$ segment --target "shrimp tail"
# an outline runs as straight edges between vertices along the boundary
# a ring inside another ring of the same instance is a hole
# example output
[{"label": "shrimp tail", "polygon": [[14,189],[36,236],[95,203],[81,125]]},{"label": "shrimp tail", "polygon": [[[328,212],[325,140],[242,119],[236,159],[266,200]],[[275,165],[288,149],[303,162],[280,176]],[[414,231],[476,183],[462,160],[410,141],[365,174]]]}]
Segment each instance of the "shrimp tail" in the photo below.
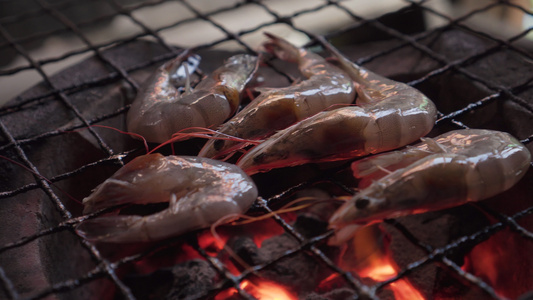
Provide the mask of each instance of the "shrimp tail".
[{"label": "shrimp tail", "polygon": [[[360,83],[367,82],[366,76],[367,70],[352,62],[347,58],[337,49],[332,45],[324,38],[316,34],[315,39],[319,41],[328,51],[334,55],[334,59],[341,65],[343,70],[347,72],[356,82]],[[358,94],[360,92],[358,89]]]},{"label": "shrimp tail", "polygon": [[165,63],[161,67],[161,69],[167,72],[170,76],[169,80],[172,85],[178,87],[184,85],[185,94],[189,94],[192,90],[190,86],[190,74],[194,72],[198,67],[202,58],[199,55],[191,53],[189,49],[187,49],[179,55],[176,58]]},{"label": "shrimp tail", "polygon": [[251,80],[256,72],[258,68],[260,59],[259,57],[245,54],[239,54],[231,57],[227,59],[226,64],[226,69],[222,70],[225,72],[215,72],[215,75],[222,77],[221,79],[227,87],[237,90],[240,93]]},{"label": "shrimp tail", "polygon": [[282,60],[290,62],[298,62],[301,58],[300,49],[291,44],[285,40],[279,37],[267,32],[263,33],[270,39],[269,41],[264,43],[263,46],[267,52],[275,55]]},{"label": "shrimp tail", "polygon": [[113,179],[108,179],[106,182],[96,187],[96,188],[90,196],[83,199],[84,208],[83,213],[85,214],[94,212],[101,209],[116,206],[123,204],[126,200],[125,195],[128,195],[128,192],[132,187],[130,183],[121,180]]}]

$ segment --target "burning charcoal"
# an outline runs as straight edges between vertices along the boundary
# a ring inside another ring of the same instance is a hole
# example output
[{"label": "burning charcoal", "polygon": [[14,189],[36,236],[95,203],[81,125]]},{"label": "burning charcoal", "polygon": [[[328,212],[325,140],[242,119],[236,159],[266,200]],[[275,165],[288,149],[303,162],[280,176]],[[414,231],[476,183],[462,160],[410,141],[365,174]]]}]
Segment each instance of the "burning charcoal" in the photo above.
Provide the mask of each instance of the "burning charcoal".
[{"label": "burning charcoal", "polygon": [[194,259],[175,266],[171,268],[159,270],[151,274],[143,275],[128,276],[124,280],[138,299],[182,299],[186,298],[196,299],[205,295],[212,289],[216,279],[217,273],[206,261]]},{"label": "burning charcoal", "polygon": [[[262,274],[265,277],[274,279],[278,282],[289,285],[299,292],[301,290],[306,291],[313,290],[317,284],[329,275],[328,269],[324,269],[323,265],[304,252],[298,252],[297,254],[286,257],[265,270]],[[286,233],[264,241],[259,251],[272,260],[282,255],[287,251],[297,248],[299,244],[293,237]],[[293,226],[296,230],[305,236],[315,236],[326,231],[326,224],[308,215],[300,215]]]},{"label": "burning charcoal", "polygon": [[[286,257],[262,270],[261,269],[260,276],[274,281],[286,286],[290,286],[295,290],[299,291],[304,290],[312,290],[312,287],[318,283],[322,274],[319,268],[320,264],[311,257],[302,252],[297,253]],[[296,240],[287,234],[282,234],[268,239],[263,242],[260,249],[257,247],[251,238],[241,237],[231,243],[234,252],[246,262],[252,265],[258,265],[267,263],[283,255],[288,251],[298,248],[299,244]]]},{"label": "burning charcoal", "polygon": [[319,219],[313,215],[309,214],[301,214],[297,219],[294,225],[294,229],[302,235],[307,238],[311,238],[319,235],[325,233],[328,229],[327,230],[328,223]]},{"label": "burning charcoal", "polygon": [[251,237],[241,236],[234,239],[228,243],[235,253],[244,261],[249,264],[253,266],[258,265],[264,263],[268,261],[268,257],[265,257],[262,251],[261,253]]},{"label": "burning charcoal", "polygon": [[208,262],[201,260],[192,260],[173,268],[172,272],[174,276],[173,286],[167,295],[167,299],[182,299],[186,296],[194,298],[204,294],[211,289],[217,274],[215,270],[210,266]]},{"label": "burning charcoal", "polygon": [[[312,291],[318,283],[330,274],[324,266],[303,251],[300,251],[295,254],[283,257],[282,259],[260,271],[260,276],[266,279],[271,280],[285,286],[290,286],[295,292]],[[228,244],[239,257],[252,266],[265,264],[285,255],[287,251],[298,249],[301,244],[287,232],[264,240],[259,249],[251,238],[242,236],[232,240]],[[306,237],[313,237],[325,232],[327,229],[327,223],[318,219],[314,216],[309,214],[303,214],[298,217],[293,226],[295,230]],[[329,248],[324,251],[331,250],[337,250],[333,248]]]},{"label": "burning charcoal", "polygon": [[[414,215],[397,219],[399,223],[410,231],[417,240],[423,241],[434,248],[442,247],[459,238],[479,230],[488,224],[488,219],[478,210],[468,205],[437,212],[432,212],[419,215]],[[457,279],[448,272],[435,264],[429,264],[419,269],[408,276],[409,281],[425,295],[438,295],[445,297],[452,295],[460,295],[469,291],[469,287],[458,283]],[[427,253],[408,241],[404,235],[390,225],[385,225],[386,231],[390,234],[391,240],[389,248],[395,261],[402,270],[409,264],[423,258]],[[465,244],[449,254],[448,258],[461,266],[463,262],[463,257],[471,250],[475,243],[469,245]]]},{"label": "burning charcoal", "polygon": [[338,288],[340,289],[335,289],[331,291],[320,295],[316,293],[312,293],[308,295],[305,299],[306,300],[338,300],[353,299],[355,295],[355,293],[352,289],[344,288]]}]

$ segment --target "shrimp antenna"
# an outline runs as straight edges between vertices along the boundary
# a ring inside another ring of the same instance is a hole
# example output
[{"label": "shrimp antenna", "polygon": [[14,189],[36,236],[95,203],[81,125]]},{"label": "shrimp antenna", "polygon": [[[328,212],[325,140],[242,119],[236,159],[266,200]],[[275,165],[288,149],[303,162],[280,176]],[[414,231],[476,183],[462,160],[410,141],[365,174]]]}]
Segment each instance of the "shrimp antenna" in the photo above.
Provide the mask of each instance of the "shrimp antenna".
[{"label": "shrimp antenna", "polygon": [[243,260],[227,245],[216,231],[217,227],[230,222],[234,220],[245,216],[241,214],[232,214],[224,217],[218,220],[210,226],[210,231],[217,242],[217,244],[227,252],[229,256],[230,256],[242,267],[246,269],[250,269],[252,267]]},{"label": "shrimp antenna", "polygon": [[[166,145],[176,142],[188,139],[194,137],[210,139],[216,139],[236,141],[241,142],[253,144],[260,144],[264,140],[253,140],[245,139],[229,135],[209,128],[201,127],[189,127],[181,130],[173,134],[171,138],[164,142],[160,144],[156,147],[147,153],[152,153],[157,150]],[[198,131],[186,132],[184,131],[196,130]]]},{"label": "shrimp antenna", "polygon": [[68,197],[70,199],[77,203],[82,204],[82,202],[65,191],[57,186],[56,184],[49,179],[33,170],[29,167],[23,164],[5,156],[1,155],[0,154],[0,158],[10,162],[28,171],[34,175],[44,180],[51,185],[55,187],[62,193]]},{"label": "shrimp antenna", "polygon": [[76,133],[85,130],[90,127],[96,127],[114,130],[122,134],[128,135],[142,140],[146,151],[148,153],[150,152],[149,147],[145,138],[141,135],[136,133],[123,131],[119,129],[110,126],[95,124],[86,127],[74,130],[63,131],[61,132],[70,133]]}]

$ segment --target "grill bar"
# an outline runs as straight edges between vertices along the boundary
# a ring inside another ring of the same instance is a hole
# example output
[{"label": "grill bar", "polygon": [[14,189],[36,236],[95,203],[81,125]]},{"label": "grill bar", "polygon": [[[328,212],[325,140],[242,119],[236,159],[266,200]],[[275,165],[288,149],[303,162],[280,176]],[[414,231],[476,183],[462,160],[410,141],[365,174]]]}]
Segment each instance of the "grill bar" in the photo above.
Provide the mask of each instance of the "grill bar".
[{"label": "grill bar", "polygon": [[7,293],[9,299],[18,299],[19,297],[18,293],[15,288],[12,282],[9,278],[5,273],[4,269],[0,266],[0,280],[2,284],[2,286]]},{"label": "grill bar", "polygon": [[[106,48],[113,45],[119,45],[134,41],[147,36],[153,36],[158,40],[164,41],[157,33],[161,31],[183,25],[198,20],[195,18],[188,18],[153,30],[148,28],[145,32],[122,39],[116,39],[110,42],[93,45],[95,49],[99,49]],[[147,27],[143,23],[137,20],[137,23],[130,12],[146,7],[155,6],[162,3],[168,2],[168,0],[162,0],[160,1],[152,1],[138,4],[128,8],[121,7],[120,5],[115,6],[112,1],[111,5],[118,8],[119,13],[127,16],[135,23],[142,27]],[[41,60],[38,62],[42,65],[63,60],[72,56],[94,51],[92,48],[85,48],[68,52],[58,57]],[[39,38],[45,38],[57,34],[69,32],[69,28],[63,28],[14,40],[14,42],[19,43],[35,40]],[[108,21],[117,16],[117,13],[107,14],[87,21],[76,23],[72,23],[78,28],[82,28],[89,25],[104,21]],[[33,66],[24,66],[0,71],[0,76],[5,75],[11,75],[24,70],[33,69]],[[243,4],[235,6],[231,6],[203,15],[205,18],[219,13],[233,10]],[[0,44],[0,49],[9,46],[9,43]],[[213,45],[204,45],[204,49]],[[214,43],[217,44],[227,39]],[[168,58],[159,60],[168,60]]]},{"label": "grill bar", "polygon": [[[410,242],[426,252],[430,256],[427,256],[435,261],[439,261],[449,268],[448,269],[454,272],[458,275],[485,292],[489,296],[495,299],[502,299],[489,285],[479,278],[470,273],[464,271],[455,263],[446,257],[446,252],[441,256],[430,257],[436,251],[433,247],[417,239],[405,226],[393,219],[388,219],[384,221],[392,225],[404,235]],[[415,267],[418,268],[424,266],[428,261],[424,261],[417,264],[412,264],[413,269],[407,268],[399,272],[397,276],[388,280],[376,284],[375,288],[378,289],[399,279],[413,272]]]},{"label": "grill bar", "polygon": [[[361,295],[366,299],[376,299],[376,296],[363,284],[360,281],[339,268],[325,255],[317,248],[313,245],[309,245],[309,250],[318,258],[324,262],[327,266],[343,276],[352,287],[356,290],[357,294]],[[300,234],[296,230],[277,214],[274,214],[273,217],[276,222],[284,228],[286,232],[287,232],[301,243],[305,243],[305,238]],[[258,201],[259,206],[264,209],[266,213],[273,213],[273,211],[268,207],[267,203],[264,199],[260,198]]]},{"label": "grill bar", "polygon": [[472,11],[459,18],[454,19],[435,10],[429,7],[421,5],[412,0],[404,0],[432,14],[445,19],[448,20],[449,24],[453,24],[467,31],[484,37],[497,43],[499,47],[505,46],[508,49],[510,49],[518,53],[523,56],[530,58],[533,58],[533,56],[528,52],[516,47],[512,45],[513,41],[519,40],[521,38],[531,31],[531,28],[525,30],[521,33],[511,38],[506,41],[499,39],[493,36],[482,31],[473,29],[466,25],[460,23],[463,21],[465,21],[469,18],[477,14],[484,12],[501,5],[507,5],[513,7],[518,7],[527,14],[532,16],[532,12],[529,11],[519,6],[513,4],[507,1],[502,1],[490,3],[483,7]]},{"label": "grill bar", "polygon": [[[196,49],[207,49],[227,41],[235,41],[248,52],[256,53],[252,46],[243,41],[242,37],[272,25],[283,24],[312,38],[315,34],[303,28],[296,28],[294,18],[335,7],[351,17],[357,24],[323,35],[331,39],[349,30],[370,26],[401,42],[395,46],[359,59],[358,63],[365,64],[406,47],[412,47],[441,66],[408,83],[415,86],[452,71],[484,86],[491,94],[450,113],[440,113],[436,125],[441,127],[445,120],[459,128],[469,128],[468,124],[454,119],[498,101],[510,100],[531,113],[533,108],[522,93],[531,89],[532,76],[510,87],[499,84],[473,73],[465,68],[499,51],[511,51],[527,59],[532,59],[531,53],[515,46],[515,42],[525,37],[532,29],[527,29],[512,37],[502,40],[463,24],[465,20],[499,6],[506,6],[518,9],[531,16],[530,10],[506,1],[492,2],[457,18],[452,18],[426,5],[429,1],[404,1],[411,5],[404,7],[394,13],[417,9],[445,19],[448,23],[443,26],[412,35],[408,35],[382,22],[381,17],[369,18],[353,13],[343,1],[328,1],[314,7],[299,10],[286,17],[281,16],[262,1],[246,1],[205,13],[200,12],[191,3],[184,1],[179,2],[196,16],[154,29],[132,15],[136,10],[146,7],[153,7],[169,2],[164,0],[124,6],[117,1],[110,0],[109,4],[116,12],[77,23],[68,19],[61,10],[76,6],[75,0],[52,4],[42,0],[36,0],[41,8],[14,16],[0,18],[0,34],[5,40],[0,49],[12,48],[29,62],[29,66],[0,70],[0,77],[13,75],[24,70],[36,70],[50,88],[45,92],[22,100],[17,103],[0,108],[0,129],[8,142],[0,147],[0,151],[14,149],[18,157],[37,174],[36,181],[1,193],[0,200],[5,201],[31,190],[43,189],[64,218],[58,225],[40,231],[30,236],[0,246],[0,254],[15,249],[46,236],[50,236],[65,231],[73,233],[75,226],[84,219],[98,216],[104,212],[82,217],[74,217],[28,157],[22,146],[61,136],[72,130],[83,128],[96,138],[101,149],[107,157],[51,178],[50,182],[57,183],[101,165],[121,163],[123,159],[137,150],[116,153],[91,126],[123,114],[128,110],[128,106],[92,119],[85,119],[79,109],[70,103],[69,95],[96,87],[124,80],[137,90],[137,84],[130,74],[178,55],[181,51],[167,43],[160,33],[165,30],[175,28],[197,20],[204,20],[225,34],[224,38],[198,45]],[[472,234],[463,237],[441,248],[433,248],[415,237],[410,231],[394,220],[386,220],[412,243],[427,253],[425,258],[411,263],[395,277],[368,287],[357,277],[339,267],[315,246],[329,239],[331,232],[307,240],[270,208],[269,204],[281,200],[296,191],[322,180],[328,180],[350,192],[354,192],[332,179],[322,176],[307,183],[294,186],[277,195],[267,199],[260,198],[256,205],[266,213],[273,213],[273,220],[300,243],[298,247],[267,263],[245,270],[238,276],[233,276],[223,262],[209,255],[205,250],[191,242],[196,251],[216,269],[222,278],[220,284],[206,296],[210,296],[228,287],[234,287],[243,299],[255,299],[240,287],[242,281],[252,274],[256,274],[277,261],[295,254],[303,253],[314,258],[342,277],[350,287],[356,291],[357,297],[377,299],[376,293],[385,287],[431,263],[441,264],[448,270],[494,299],[503,299],[493,288],[480,278],[463,270],[446,255],[467,243],[480,243],[505,228],[509,228],[527,240],[533,240],[533,233],[517,223],[518,219],[528,216],[533,212],[533,206],[511,216],[496,212],[482,205],[476,205],[477,208],[496,217],[500,221]],[[100,278],[110,278],[121,295],[127,299],[136,299],[132,292],[116,273],[117,268],[135,262],[173,245],[173,241],[160,244],[144,252],[110,261],[103,256],[95,245],[80,238],[80,242],[97,263],[96,267],[79,277],[54,283],[47,288],[31,295],[28,299],[40,299],[75,289]],[[58,98],[83,124],[74,125],[65,130],[49,131],[18,139],[10,133],[1,118],[10,114],[40,105]],[[105,76],[58,89],[42,69],[43,65],[64,60],[74,55],[91,52],[111,70]],[[451,60],[422,43],[424,39],[453,28],[459,28],[493,41],[495,45],[456,60]],[[145,37],[152,37],[168,52],[126,68],[118,65],[103,54],[104,48],[128,44]],[[81,39],[87,47],[52,58],[36,60],[22,47],[21,43],[69,32]],[[101,44],[92,44],[80,28],[111,19],[118,15],[124,16],[142,29],[143,33]],[[232,11],[247,5],[259,6],[275,20],[261,24],[251,29],[233,32],[225,27],[223,23],[215,22],[212,17],[219,13]],[[6,28],[7,24],[20,22],[48,13],[66,27],[14,39]],[[20,295],[4,269],[0,265],[0,282],[9,299],[19,299]],[[533,133],[521,141],[530,144]]]},{"label": "grill bar", "polygon": [[[46,74],[42,69],[38,62],[34,61],[24,49],[18,44],[13,42],[11,37],[4,27],[0,26],[0,34],[16,48],[19,53],[27,59],[30,63],[38,72],[42,77],[49,87],[53,90],[57,90]],[[72,110],[81,121],[87,126],[89,131],[97,140],[100,145],[110,156],[114,153],[96,133],[93,129],[88,126],[87,122],[76,108],[72,106],[68,100],[67,96],[62,92],[57,92],[57,95],[68,108]],[[12,144],[16,144],[15,138],[10,137]],[[4,126],[4,134],[8,135]]]},{"label": "grill bar", "polygon": [[[376,28],[385,32],[398,39],[406,41],[412,46],[434,60],[459,72],[473,81],[479,82],[489,89],[495,91],[500,91],[513,100],[522,103],[526,103],[525,100],[515,95],[508,89],[502,86],[494,84],[476,75],[461,67],[449,63],[446,57],[437,53],[426,46],[419,43],[411,37],[405,35],[395,29],[386,26],[376,20],[370,24]],[[365,19],[352,13],[350,10],[343,9],[357,21],[363,20]]]},{"label": "grill bar", "polygon": [[[81,31],[78,27],[62,14],[57,10],[50,6],[43,0],[38,0],[39,5],[41,5],[45,10],[48,13],[58,20],[68,28],[88,46],[97,56],[114,70],[120,74],[122,79],[129,83],[130,86],[136,91],[137,91],[139,87],[137,83],[133,81],[125,71],[114,63],[106,58],[99,49],[95,47]],[[86,121],[84,123],[88,124]]]}]

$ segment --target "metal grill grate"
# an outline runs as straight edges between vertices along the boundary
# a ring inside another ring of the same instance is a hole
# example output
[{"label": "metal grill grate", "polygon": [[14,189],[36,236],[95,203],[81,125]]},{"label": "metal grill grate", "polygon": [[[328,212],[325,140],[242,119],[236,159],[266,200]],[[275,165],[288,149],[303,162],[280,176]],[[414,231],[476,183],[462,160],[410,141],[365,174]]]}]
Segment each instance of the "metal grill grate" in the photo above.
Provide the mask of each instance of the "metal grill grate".
[{"label": "metal grill grate", "polygon": [[[466,117],[494,103],[512,102],[529,114],[533,113],[532,97],[533,73],[526,74],[516,82],[496,81],[470,69],[498,52],[511,53],[530,66],[533,54],[521,45],[531,29],[521,30],[507,37],[497,37],[494,33],[475,28],[467,23],[470,19],[494,9],[503,9],[521,12],[526,16],[532,17],[533,13],[527,8],[509,1],[491,1],[459,16],[451,16],[434,7],[437,1],[399,1],[396,10],[372,16],[358,14],[353,1],[318,1],[308,2],[287,15],[277,12],[275,2],[261,1],[221,1],[216,9],[207,11],[187,0],[174,2],[165,0],[133,3],[112,0],[95,2],[105,6],[104,12],[93,17],[79,20],[74,19],[67,11],[87,5],[78,1],[53,1],[37,0],[27,2],[35,9],[28,11],[18,11],[0,18],[0,51],[14,52],[27,63],[0,69],[0,80],[28,71],[37,72],[43,83],[0,108],[0,154],[24,165],[38,175],[32,178],[22,176],[16,182],[6,177],[0,197],[2,204],[16,205],[22,194],[48,201],[60,216],[60,221],[43,222],[50,225],[4,239],[0,247],[0,256],[9,257],[21,249],[46,238],[67,234],[79,244],[92,264],[86,271],[70,278],[59,280],[32,290],[18,290],[15,277],[26,275],[9,273],[5,266],[0,265],[0,289],[7,299],[41,299],[83,288],[92,282],[103,279],[111,282],[121,297],[135,299],[134,295],[118,274],[120,268],[139,261],[175,243],[176,239],[155,245],[151,249],[115,259],[104,257],[94,244],[78,237],[74,232],[74,225],[95,215],[80,216],[79,208],[73,208],[72,202],[52,186],[70,179],[91,178],[88,172],[122,165],[124,158],[137,153],[139,145],[128,143],[122,147],[102,135],[102,131],[91,126],[97,124],[118,124],[130,105],[119,102],[96,114],[86,112],[91,108],[79,102],[76,95],[90,93],[102,87],[118,86],[123,82],[135,91],[141,83],[136,77],[137,72],[151,68],[179,54],[181,50],[171,45],[164,33],[169,30],[179,30],[197,22],[209,24],[223,37],[207,41],[201,41],[194,45],[197,51],[215,49],[235,42],[239,51],[255,52],[257,46],[250,42],[250,36],[265,29],[282,26],[284,30],[306,35],[311,38],[317,33],[333,40],[346,37],[346,33],[369,28],[394,41],[394,45],[359,57],[356,62],[362,64],[379,64],[380,59],[403,49],[416,49],[422,59],[430,60],[434,66],[429,72],[418,74],[407,83],[417,88],[450,72],[463,78],[485,92],[482,98],[465,98],[461,106],[451,109],[439,107],[439,115],[436,125],[437,130],[474,127]],[[341,269],[316,246],[330,237],[330,233],[307,239],[275,212],[272,218],[289,234],[299,242],[299,247],[285,253],[275,261],[300,253],[304,253],[327,266],[331,271],[340,275],[361,298],[377,299],[376,292],[407,275],[415,273],[428,264],[438,264],[493,299],[502,299],[490,285],[480,278],[464,270],[448,256],[466,244],[479,244],[503,229],[509,229],[523,237],[525,243],[533,243],[533,234],[519,223],[533,212],[533,205],[510,215],[496,212],[481,203],[473,207],[499,220],[494,223],[460,238],[442,247],[433,247],[416,236],[396,220],[385,220],[415,245],[427,253],[424,258],[410,263],[394,277],[378,284],[367,286],[356,276]],[[83,130],[91,135],[97,143],[100,153],[81,165],[65,171],[42,170],[41,153],[34,153],[41,143],[66,139],[76,130]],[[459,30],[487,41],[490,46],[463,56],[451,58],[432,49],[431,40],[450,30]],[[93,55],[102,66],[98,77],[59,82],[45,70],[48,65],[68,60],[79,55]],[[239,286],[243,280],[267,267],[274,262],[245,270],[238,276],[233,275],[222,261],[210,255],[192,240],[190,245],[218,271],[222,279],[215,288],[202,297],[209,298],[225,288],[234,287],[243,299],[255,299]],[[81,41],[82,47],[49,58],[34,58],[26,44],[66,34],[73,35]],[[155,27],[138,17],[137,11],[175,3],[192,16],[167,25]],[[131,27],[140,32],[107,41],[94,43],[84,28],[100,24],[106,25],[118,17],[128,19]],[[156,42],[163,50],[130,64],[115,60],[106,51],[148,39]],[[388,16],[417,11],[427,18],[437,18],[441,24],[420,32],[407,33],[386,22]],[[241,30],[233,30],[229,25],[216,20],[221,14],[236,12],[244,8],[258,9],[268,17],[269,21]],[[20,117],[36,114],[47,105],[61,110],[60,116],[69,116],[71,121],[60,126],[32,126],[32,133],[24,129],[24,125],[16,124]],[[347,26],[325,30],[310,29],[300,25],[300,18],[316,15],[332,9],[351,21]],[[10,30],[20,24],[29,23],[36,18],[48,18],[59,24],[54,28],[44,30],[18,37]],[[271,203],[304,186],[294,187],[276,196],[257,200],[256,208],[266,213],[272,213]],[[522,128],[513,133],[511,128],[496,128],[510,131],[528,145],[533,138],[533,126],[522,124]],[[25,172],[8,162],[6,175]],[[325,174],[305,185],[326,180],[336,183]],[[15,5],[13,1],[4,1],[3,5]]]}]

